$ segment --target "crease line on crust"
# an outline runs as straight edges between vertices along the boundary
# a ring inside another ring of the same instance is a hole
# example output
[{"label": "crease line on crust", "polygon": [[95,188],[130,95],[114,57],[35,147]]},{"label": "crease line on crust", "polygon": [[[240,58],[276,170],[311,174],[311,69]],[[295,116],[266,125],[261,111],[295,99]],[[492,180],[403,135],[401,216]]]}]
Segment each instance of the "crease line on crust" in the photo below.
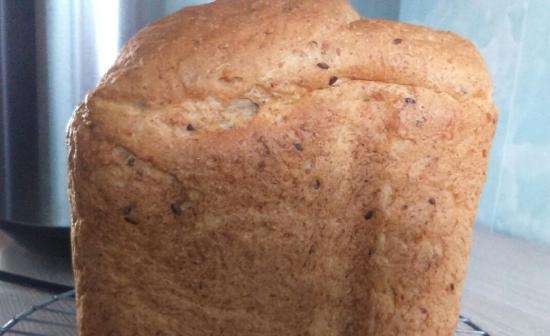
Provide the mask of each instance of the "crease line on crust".
[{"label": "crease line on crust", "polygon": [[[445,91],[442,91],[429,87],[410,84],[366,79],[360,78],[341,77],[338,79],[344,80],[343,85],[352,82],[371,83],[389,85],[401,86],[406,88],[426,90],[438,95],[442,95],[451,99],[458,104],[462,102],[475,100],[491,102],[491,99],[487,100],[482,97],[465,97],[463,99]],[[274,102],[283,102],[287,104],[291,104],[299,101],[303,98],[314,93],[333,89],[338,86],[329,85],[320,88],[308,89],[303,86],[300,87],[306,90],[297,97],[293,97],[290,95],[273,95],[270,91],[270,99]],[[95,98],[91,97],[92,101],[104,102],[122,107],[129,107],[133,105],[134,101],[132,100],[127,100],[123,101],[101,97]],[[182,103],[174,104],[158,105],[161,109],[167,109],[181,106]],[[236,95],[230,99],[248,98],[246,94],[241,95]],[[87,112],[87,118],[94,119],[93,113]],[[253,87],[259,86],[261,85],[256,83],[249,86]],[[215,129],[218,130],[224,130],[223,126]],[[197,101],[202,103],[207,101],[207,99]],[[259,105],[259,110],[260,112],[263,105]],[[86,102],[86,107],[88,107],[89,101]],[[144,113],[149,112],[145,108]],[[251,119],[246,122],[250,122]]]}]

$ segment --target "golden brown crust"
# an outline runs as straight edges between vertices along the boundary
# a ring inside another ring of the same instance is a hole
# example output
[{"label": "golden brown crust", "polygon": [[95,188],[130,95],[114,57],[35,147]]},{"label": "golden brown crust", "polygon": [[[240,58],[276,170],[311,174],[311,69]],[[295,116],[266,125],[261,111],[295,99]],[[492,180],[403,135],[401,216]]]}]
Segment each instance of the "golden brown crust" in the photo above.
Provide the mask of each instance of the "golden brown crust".
[{"label": "golden brown crust", "polygon": [[[205,98],[211,95],[226,99],[244,94],[255,84],[274,92],[287,93],[294,86],[308,90],[326,87],[331,76],[346,77],[426,87],[456,96],[481,96],[486,99],[490,96],[491,84],[480,56],[469,42],[452,33],[435,31],[422,27],[381,20],[360,20],[344,0],[300,1],[239,0],[235,1],[219,1],[214,4],[184,9],[145,28],[130,41],[96,93],[111,98],[116,94],[135,100],[144,99],[150,103],[175,104],[189,98]],[[326,63],[329,71],[319,72],[318,63]]]},{"label": "golden brown crust", "polygon": [[69,129],[71,198],[73,206],[73,247],[80,335],[335,335],[453,335],[477,202],[485,176],[487,154],[495,127],[496,112],[491,100],[491,84],[481,58],[471,44],[453,34],[381,20],[360,20],[345,1],[274,1],[226,0],[181,11],[146,27],[129,42],[113,68],[77,110]]}]

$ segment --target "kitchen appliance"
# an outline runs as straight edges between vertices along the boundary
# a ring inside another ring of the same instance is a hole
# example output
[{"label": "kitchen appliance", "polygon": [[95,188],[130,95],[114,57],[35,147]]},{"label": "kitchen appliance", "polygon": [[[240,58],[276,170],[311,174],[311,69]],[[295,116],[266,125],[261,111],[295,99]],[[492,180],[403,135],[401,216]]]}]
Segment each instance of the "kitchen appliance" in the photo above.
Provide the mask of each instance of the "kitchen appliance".
[{"label": "kitchen appliance", "polygon": [[153,1],[91,0],[28,1],[6,0],[0,3],[0,228],[22,238],[42,241],[46,238],[68,242],[70,215],[67,192],[65,128],[75,105],[84,98],[87,91],[95,86],[100,77],[112,64],[122,45],[138,30],[152,20],[185,6],[204,3],[209,1]]}]

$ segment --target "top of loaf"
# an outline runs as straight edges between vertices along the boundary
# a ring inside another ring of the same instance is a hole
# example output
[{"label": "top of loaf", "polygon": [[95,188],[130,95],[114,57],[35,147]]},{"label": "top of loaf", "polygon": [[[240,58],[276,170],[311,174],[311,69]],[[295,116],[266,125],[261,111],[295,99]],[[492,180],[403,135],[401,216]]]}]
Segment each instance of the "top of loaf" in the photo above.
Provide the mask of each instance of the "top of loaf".
[{"label": "top of loaf", "polygon": [[[482,59],[471,43],[455,34],[392,21],[361,19],[346,0],[219,0],[210,4],[186,8],[155,22],[141,30],[128,42],[114,65],[89,97],[88,102],[113,102],[135,112],[158,109],[178,109],[179,117],[170,119],[174,124],[181,123],[191,132],[198,128],[231,128],[254,115],[270,99],[297,99],[305,93],[352,80],[374,81],[427,88],[460,99],[480,98],[486,100],[491,97],[491,83]],[[112,109],[105,105],[94,113],[100,120],[102,112],[106,118]]]}]

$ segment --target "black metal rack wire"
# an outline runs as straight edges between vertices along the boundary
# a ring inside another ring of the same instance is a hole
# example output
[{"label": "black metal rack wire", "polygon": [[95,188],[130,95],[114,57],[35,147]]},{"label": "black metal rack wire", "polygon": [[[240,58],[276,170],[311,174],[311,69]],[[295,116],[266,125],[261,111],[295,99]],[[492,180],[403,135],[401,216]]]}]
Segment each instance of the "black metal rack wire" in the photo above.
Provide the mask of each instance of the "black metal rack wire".
[{"label": "black metal rack wire", "polygon": [[[54,296],[48,300],[33,306],[27,310],[17,315],[6,323],[0,329],[0,336],[17,336],[76,336],[76,308],[74,300],[74,289],[62,294]],[[466,317],[461,316],[457,327],[456,336],[478,335],[483,336],[489,336],[489,334],[483,330]],[[38,334],[36,330],[41,330]]]},{"label": "black metal rack wire", "polygon": [[477,325],[470,320],[470,319],[463,316],[460,316],[459,321],[457,328],[456,333],[457,336],[462,335],[473,335],[490,336],[489,333],[483,330]]},{"label": "black metal rack wire", "polygon": [[[56,295],[41,303],[34,305],[27,310],[17,315],[0,327],[0,336],[6,335],[39,336],[76,336],[76,308],[74,298],[74,289],[59,295]],[[38,334],[36,330],[41,330]]]}]

